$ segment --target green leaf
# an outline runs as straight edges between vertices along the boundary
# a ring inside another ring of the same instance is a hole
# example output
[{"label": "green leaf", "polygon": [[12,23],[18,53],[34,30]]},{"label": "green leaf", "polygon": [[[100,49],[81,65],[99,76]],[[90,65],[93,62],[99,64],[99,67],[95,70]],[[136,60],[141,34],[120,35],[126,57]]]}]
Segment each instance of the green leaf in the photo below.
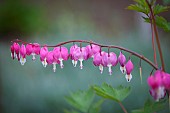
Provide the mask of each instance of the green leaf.
[{"label": "green leaf", "polygon": [[132,4],[128,6],[127,9],[132,10],[139,12],[141,12],[145,14],[148,14],[149,12],[149,8],[148,7],[144,7],[140,5],[136,4]]},{"label": "green leaf", "polygon": [[162,12],[168,11],[168,10],[170,7],[168,6],[163,6],[158,4],[153,8],[153,12],[155,16],[156,15]]},{"label": "green leaf", "polygon": [[72,110],[70,111],[66,109],[64,109],[64,113],[80,113],[78,111]]},{"label": "green leaf", "polygon": [[144,20],[144,22],[149,23],[150,23],[150,19],[147,17],[143,17],[142,15],[142,17]]},{"label": "green leaf", "polygon": [[96,85],[94,86],[93,87],[94,91],[95,89],[96,94],[103,97],[104,98],[111,99],[117,102],[123,101],[130,93],[131,90],[130,87],[126,87],[120,86],[116,88],[114,88],[106,83],[103,83],[101,87]]},{"label": "green leaf", "polygon": [[131,113],[153,113],[161,110],[164,109],[166,101],[158,102],[152,102],[152,101],[148,99],[145,103],[143,108],[131,111],[133,112]]},{"label": "green leaf", "polygon": [[136,4],[132,4],[127,7],[127,9],[132,10],[139,12],[141,12],[145,14],[148,14],[150,11],[148,6],[145,0],[133,0],[137,3]]},{"label": "green leaf", "polygon": [[166,31],[170,31],[170,22],[169,22],[164,18],[161,16],[156,16],[155,18],[156,24],[157,26],[165,30]]},{"label": "green leaf", "polygon": [[93,104],[91,106],[89,110],[89,113],[99,113],[101,109],[101,106],[104,101],[104,99],[100,99],[100,100]]},{"label": "green leaf", "polygon": [[82,91],[80,90],[74,93],[71,93],[70,96],[66,96],[65,98],[68,103],[73,107],[81,111],[82,112],[87,112],[94,98],[94,92],[92,88],[90,88],[90,89],[86,91]]}]

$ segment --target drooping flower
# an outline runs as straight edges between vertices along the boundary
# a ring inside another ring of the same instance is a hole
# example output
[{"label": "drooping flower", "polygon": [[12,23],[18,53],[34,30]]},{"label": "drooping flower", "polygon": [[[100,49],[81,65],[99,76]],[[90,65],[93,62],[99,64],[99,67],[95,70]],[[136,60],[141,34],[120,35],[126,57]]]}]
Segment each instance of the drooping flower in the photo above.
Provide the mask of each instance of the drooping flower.
[{"label": "drooping flower", "polygon": [[59,62],[59,60],[56,61],[56,59],[54,59],[54,53],[55,52],[52,51],[48,52],[48,53],[46,57],[46,60],[48,64],[53,64],[53,70],[55,73],[56,69],[56,64],[60,63]]},{"label": "drooping flower", "polygon": [[109,74],[112,75],[112,66],[116,66],[118,62],[116,54],[113,52],[109,52],[111,53],[106,53],[102,55],[102,62],[104,67],[108,67]]},{"label": "drooping flower", "polygon": [[86,48],[87,47],[77,47],[74,52],[73,55],[73,57],[75,61],[79,60],[80,62],[80,69],[83,69],[83,61],[88,59],[88,52]]},{"label": "drooping flower", "polygon": [[78,47],[75,43],[72,47],[71,45],[70,52],[70,57],[72,61],[73,66],[76,67],[77,63],[77,59],[74,58],[74,56],[76,48],[78,48]]},{"label": "drooping flower", "polygon": [[95,54],[99,52],[100,52],[100,47],[98,45],[90,44],[92,45],[87,45],[86,48],[88,52],[88,54],[89,56],[88,55],[89,58],[94,57]]},{"label": "drooping flower", "polygon": [[133,62],[132,64],[131,59],[128,59],[130,60],[126,63],[125,67],[126,69],[126,73],[125,77],[128,83],[129,82],[130,82],[132,78],[132,77],[131,73],[134,67]]},{"label": "drooping flower", "polygon": [[13,60],[15,57],[14,45],[11,45],[10,49],[11,51],[11,56]]},{"label": "drooping flower", "polygon": [[48,48],[45,46],[41,48],[40,53],[40,59],[44,67],[48,66],[47,65],[46,57],[48,53]]},{"label": "drooping flower", "polygon": [[30,44],[32,43],[26,45],[26,49],[27,53],[26,51],[27,55],[32,55],[32,59],[34,62],[35,58],[36,60],[35,55],[39,55],[40,53],[40,49],[41,49],[39,44],[38,43]]},{"label": "drooping flower", "polygon": [[57,61],[57,58],[60,62],[60,67],[63,68],[64,67],[63,60],[68,60],[69,56],[68,49],[65,47],[56,47],[56,49],[55,47],[53,51],[54,55],[54,57]]},{"label": "drooping flower", "polygon": [[164,72],[163,80],[163,84],[166,90],[168,90],[170,93],[170,74]]},{"label": "drooping flower", "polygon": [[162,71],[161,70],[157,70],[154,74],[154,75],[149,76],[147,82],[148,80],[148,84],[151,88],[150,91],[149,91],[152,97],[157,101],[158,101],[163,98],[164,98],[166,94],[165,87],[163,84],[163,76],[164,76]]},{"label": "drooping flower", "polygon": [[104,51],[103,52],[99,52],[95,54],[93,59],[93,63],[95,66],[99,66],[99,69],[102,75],[103,72],[103,68],[102,57],[103,54],[106,54]]},{"label": "drooping flower", "polygon": [[24,65],[26,61],[26,49],[24,44],[22,44],[20,50],[20,61],[21,65]]},{"label": "drooping flower", "polygon": [[127,73],[126,72],[125,64],[126,62],[126,58],[122,53],[121,51],[120,54],[118,58],[118,60],[120,64],[120,69],[123,74]]},{"label": "drooping flower", "polygon": [[14,42],[13,47],[14,51],[14,55],[11,57],[15,57],[14,56],[18,59],[19,62],[20,58],[20,52],[19,54],[20,50],[20,45],[18,43]]}]

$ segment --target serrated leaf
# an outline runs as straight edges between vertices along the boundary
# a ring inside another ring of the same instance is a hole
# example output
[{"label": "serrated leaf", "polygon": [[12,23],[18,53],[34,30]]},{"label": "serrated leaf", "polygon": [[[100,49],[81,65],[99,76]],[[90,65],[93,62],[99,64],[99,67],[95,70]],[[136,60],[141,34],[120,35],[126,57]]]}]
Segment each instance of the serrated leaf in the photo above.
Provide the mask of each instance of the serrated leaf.
[{"label": "serrated leaf", "polygon": [[162,28],[166,31],[170,31],[170,25],[169,21],[168,23],[166,19],[161,16],[157,16],[155,17],[156,25],[161,28]]},{"label": "serrated leaf", "polygon": [[165,106],[166,101],[158,102],[152,102],[152,101],[148,99],[145,103],[143,108],[131,111],[133,112],[131,113],[152,113],[162,110]]},{"label": "serrated leaf", "polygon": [[147,7],[148,6],[145,0],[133,0],[136,2],[140,5],[144,7]]},{"label": "serrated leaf", "polygon": [[74,93],[71,93],[70,96],[66,96],[65,98],[68,103],[73,107],[81,111],[82,112],[87,112],[94,98],[94,92],[92,88],[90,88],[90,89],[86,91],[82,91],[80,90]]},{"label": "serrated leaf", "polygon": [[168,11],[168,10],[170,7],[169,6],[165,6],[157,4],[153,9],[154,16],[155,15],[156,15],[162,12]]},{"label": "serrated leaf", "polygon": [[70,111],[66,109],[64,109],[64,113],[80,113],[78,111],[72,110]]},{"label": "serrated leaf", "polygon": [[96,85],[94,86],[93,87],[94,91],[95,89],[96,94],[103,97],[104,98],[111,99],[117,102],[123,101],[130,93],[131,90],[130,87],[126,87],[120,86],[116,88],[114,88],[110,85],[106,84],[108,83],[103,83],[101,87]]},{"label": "serrated leaf", "polygon": [[144,7],[140,5],[136,4],[132,4],[128,6],[127,9],[132,10],[139,12],[141,12],[145,14],[148,14],[149,12],[149,8],[148,7]]},{"label": "serrated leaf", "polygon": [[92,104],[89,110],[89,113],[99,113],[101,109],[101,106],[104,101],[104,99],[101,99],[95,103]]},{"label": "serrated leaf", "polygon": [[143,17],[142,15],[142,17],[144,20],[144,22],[149,23],[150,23],[150,19],[147,17]]}]

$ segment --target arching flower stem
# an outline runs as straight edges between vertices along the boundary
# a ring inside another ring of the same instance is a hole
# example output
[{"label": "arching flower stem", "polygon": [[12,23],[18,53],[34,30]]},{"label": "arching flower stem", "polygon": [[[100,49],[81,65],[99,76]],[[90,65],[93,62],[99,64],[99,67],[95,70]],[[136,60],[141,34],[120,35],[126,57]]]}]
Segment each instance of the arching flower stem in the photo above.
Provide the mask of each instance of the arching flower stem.
[{"label": "arching flower stem", "polygon": [[[157,64],[156,66],[152,61],[151,61],[142,55],[135,52],[131,50],[124,48],[120,46],[112,45],[105,45],[97,43],[91,41],[83,40],[69,40],[71,41],[62,42],[56,45],[52,46],[50,45],[46,45],[46,47],[57,47],[70,43],[76,43],[74,42],[85,43],[92,44],[100,46],[102,48],[114,48],[118,49],[122,51],[126,51],[127,52],[132,54],[130,55],[133,55],[141,59],[146,62],[156,70],[158,70]],[[28,42],[25,42],[21,40],[16,39],[16,40],[11,41],[14,42],[20,42],[24,44],[28,44]],[[42,48],[44,45],[41,45]]]}]

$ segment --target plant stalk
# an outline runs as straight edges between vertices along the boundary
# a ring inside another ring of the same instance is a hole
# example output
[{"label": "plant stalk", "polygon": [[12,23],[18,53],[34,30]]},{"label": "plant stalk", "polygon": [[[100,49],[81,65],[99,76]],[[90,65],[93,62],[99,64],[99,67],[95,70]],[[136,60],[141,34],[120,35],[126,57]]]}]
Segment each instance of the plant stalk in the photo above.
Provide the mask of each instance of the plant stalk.
[{"label": "plant stalk", "polygon": [[[153,11],[151,6],[148,1],[149,0],[146,0],[146,4],[147,3],[150,10],[152,20],[153,20],[153,28],[155,33],[156,40],[159,53],[161,61],[162,69],[164,72],[165,70],[164,63],[163,56],[160,43],[158,33],[156,26],[156,23]],[[151,22],[152,22],[152,21],[151,21]]]},{"label": "plant stalk", "polygon": [[124,113],[128,113],[126,109],[120,101],[119,104],[124,112]]}]

